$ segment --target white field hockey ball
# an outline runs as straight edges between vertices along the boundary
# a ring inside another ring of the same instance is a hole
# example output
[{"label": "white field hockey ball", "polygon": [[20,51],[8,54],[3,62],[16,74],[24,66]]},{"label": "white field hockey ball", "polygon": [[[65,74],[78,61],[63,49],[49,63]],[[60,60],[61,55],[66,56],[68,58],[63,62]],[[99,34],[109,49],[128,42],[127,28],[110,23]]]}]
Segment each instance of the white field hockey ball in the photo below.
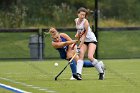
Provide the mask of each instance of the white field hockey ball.
[{"label": "white field hockey ball", "polygon": [[58,63],[54,63],[54,66],[58,66]]}]

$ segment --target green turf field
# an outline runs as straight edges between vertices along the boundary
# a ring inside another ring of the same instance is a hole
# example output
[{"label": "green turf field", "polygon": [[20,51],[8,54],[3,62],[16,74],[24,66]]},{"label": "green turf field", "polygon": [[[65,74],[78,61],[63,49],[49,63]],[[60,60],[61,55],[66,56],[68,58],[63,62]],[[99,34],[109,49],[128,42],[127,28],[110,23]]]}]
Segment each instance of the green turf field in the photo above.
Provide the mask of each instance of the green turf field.
[{"label": "green turf field", "polygon": [[[26,91],[34,93],[140,93],[140,69],[139,67],[140,63],[140,59],[123,59],[119,60],[102,60],[105,64],[107,69],[106,72],[106,76],[105,80],[102,81],[98,80],[98,76],[97,71],[93,68],[83,68],[83,79],[82,81],[78,81],[74,80],[74,81],[69,80],[71,76],[70,68],[68,67],[64,72],[58,79],[57,81],[54,81],[54,78],[57,73],[62,70],[65,65],[66,65],[66,61],[62,60],[57,60],[37,61],[0,61],[0,83],[12,86],[13,87]],[[0,87],[0,93],[12,93],[12,92]],[[60,66],[56,67],[54,66],[54,62],[58,62]]]}]

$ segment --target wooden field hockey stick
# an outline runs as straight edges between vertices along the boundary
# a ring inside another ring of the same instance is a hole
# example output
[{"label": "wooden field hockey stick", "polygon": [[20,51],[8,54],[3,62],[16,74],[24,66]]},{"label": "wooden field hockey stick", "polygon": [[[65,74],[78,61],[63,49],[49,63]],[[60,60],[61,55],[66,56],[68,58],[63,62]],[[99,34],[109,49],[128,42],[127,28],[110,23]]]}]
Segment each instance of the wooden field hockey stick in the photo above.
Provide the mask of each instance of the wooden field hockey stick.
[{"label": "wooden field hockey stick", "polygon": [[77,54],[76,52],[74,55],[70,60],[66,66],[59,72],[55,78],[55,82],[57,79],[67,67],[72,61],[75,57]]}]

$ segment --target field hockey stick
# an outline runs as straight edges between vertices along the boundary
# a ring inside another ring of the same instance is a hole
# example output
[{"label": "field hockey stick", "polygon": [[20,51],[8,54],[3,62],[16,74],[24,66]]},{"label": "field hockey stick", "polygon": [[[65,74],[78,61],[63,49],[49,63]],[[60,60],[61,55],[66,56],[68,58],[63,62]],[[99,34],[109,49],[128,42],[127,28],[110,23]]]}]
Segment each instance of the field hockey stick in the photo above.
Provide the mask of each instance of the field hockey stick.
[{"label": "field hockey stick", "polygon": [[75,57],[77,54],[76,52],[74,55],[70,60],[66,66],[59,72],[55,78],[56,81],[57,79],[67,67],[72,61]]},{"label": "field hockey stick", "polygon": [[[80,39],[85,32],[85,30],[78,38],[78,43],[80,40]],[[74,48],[77,43],[77,42],[73,44],[72,49],[73,51],[74,49]]]}]

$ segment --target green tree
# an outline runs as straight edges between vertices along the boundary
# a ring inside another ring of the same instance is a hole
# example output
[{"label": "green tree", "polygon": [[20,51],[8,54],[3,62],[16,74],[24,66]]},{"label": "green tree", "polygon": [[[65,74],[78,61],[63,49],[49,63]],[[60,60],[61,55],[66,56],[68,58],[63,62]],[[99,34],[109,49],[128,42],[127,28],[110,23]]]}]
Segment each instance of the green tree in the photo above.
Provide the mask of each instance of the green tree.
[{"label": "green tree", "polygon": [[114,0],[116,1],[112,0],[103,0],[99,2],[100,9],[103,16],[107,18],[113,18],[120,19],[126,21],[139,20],[140,18],[140,12],[137,11],[140,9],[139,2],[140,4],[140,1],[138,0]]}]

